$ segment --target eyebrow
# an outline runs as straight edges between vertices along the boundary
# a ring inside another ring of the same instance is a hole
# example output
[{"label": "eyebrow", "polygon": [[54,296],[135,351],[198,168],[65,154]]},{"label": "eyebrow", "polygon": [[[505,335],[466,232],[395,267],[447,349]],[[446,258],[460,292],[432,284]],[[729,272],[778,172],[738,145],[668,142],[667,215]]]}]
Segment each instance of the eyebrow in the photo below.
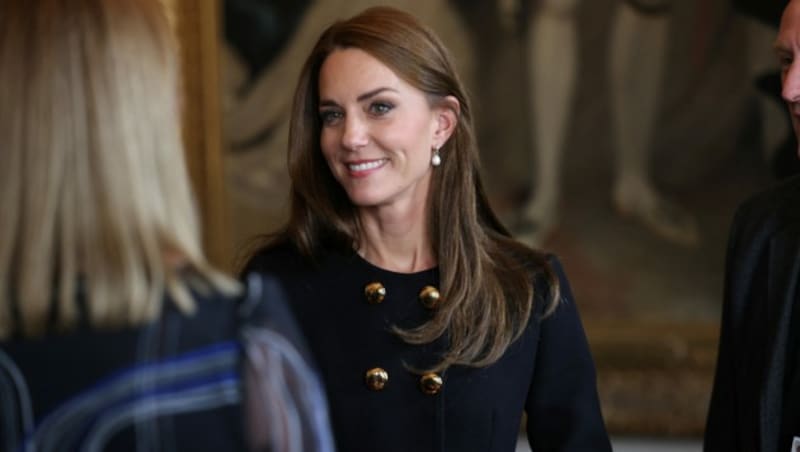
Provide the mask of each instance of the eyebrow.
[{"label": "eyebrow", "polygon": [[[358,96],[356,100],[359,102],[369,99],[385,91],[398,92],[396,89],[388,87],[380,87],[362,94]],[[320,107],[327,106],[337,106],[338,104],[332,100],[324,99],[321,100],[319,105]]]},{"label": "eyebrow", "polygon": [[360,102],[375,96],[385,91],[387,91],[398,92],[395,89],[387,87],[381,87],[374,90],[365,93],[357,97],[357,101],[359,101]]},{"label": "eyebrow", "polygon": [[776,39],[773,44],[772,46],[773,50],[777,53],[791,53],[791,51],[784,43],[779,40]]}]

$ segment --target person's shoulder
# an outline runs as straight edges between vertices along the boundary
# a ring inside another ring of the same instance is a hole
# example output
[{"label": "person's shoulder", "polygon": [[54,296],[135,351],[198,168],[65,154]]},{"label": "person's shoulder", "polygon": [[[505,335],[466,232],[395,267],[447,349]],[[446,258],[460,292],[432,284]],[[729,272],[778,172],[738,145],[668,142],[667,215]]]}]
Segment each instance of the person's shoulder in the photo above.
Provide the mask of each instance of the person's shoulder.
[{"label": "person's shoulder", "polygon": [[562,265],[557,255],[551,252],[532,248],[515,241],[511,247],[507,244],[503,247],[511,258],[515,266],[522,265],[531,277],[533,284],[534,293],[536,298],[541,300],[545,300],[549,299],[553,290],[558,288],[566,279]]},{"label": "person's shoulder", "polygon": [[738,208],[734,222],[741,227],[747,228],[751,227],[772,229],[782,227],[788,224],[800,223],[800,181],[800,174],[775,184],[755,194],[742,203]]},{"label": "person's shoulder", "polygon": [[260,331],[269,330],[277,332],[288,339],[304,356],[308,356],[308,349],[290,307],[290,301],[280,280],[269,274],[252,272],[247,274],[243,279],[245,286],[245,291],[244,295],[238,304],[238,314],[243,326],[250,331]]},{"label": "person's shoulder", "polygon": [[536,274],[536,283],[540,293],[545,294],[549,297],[557,284],[560,293],[563,286],[567,284],[567,280],[562,262],[557,255],[551,252],[543,253],[543,262],[539,270]]},{"label": "person's shoulder", "polygon": [[239,313],[242,317],[259,321],[266,319],[277,319],[282,320],[286,318],[289,314],[286,296],[284,289],[281,283],[273,274],[250,272],[243,277],[244,289],[244,293],[238,303]]},{"label": "person's shoulder", "polygon": [[272,241],[261,246],[249,257],[240,273],[243,275],[254,272],[265,273],[281,273],[289,269],[295,270],[304,265],[306,260],[294,244],[291,241],[284,239]]},{"label": "person's shoulder", "polygon": [[796,175],[775,184],[755,194],[742,203],[740,207],[740,211],[747,212],[754,214],[786,213],[800,217],[797,207],[800,202],[800,175]]}]

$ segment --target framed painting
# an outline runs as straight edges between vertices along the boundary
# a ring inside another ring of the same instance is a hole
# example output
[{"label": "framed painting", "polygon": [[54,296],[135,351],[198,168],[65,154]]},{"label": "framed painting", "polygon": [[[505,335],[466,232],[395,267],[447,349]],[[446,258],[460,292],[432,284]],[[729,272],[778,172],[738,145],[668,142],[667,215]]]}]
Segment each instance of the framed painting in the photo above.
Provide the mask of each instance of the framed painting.
[{"label": "framed painting", "polygon": [[224,177],[223,163],[224,155],[221,134],[221,109],[219,48],[220,44],[221,4],[215,0],[165,0],[179,45],[181,64],[181,86],[183,102],[183,135],[186,147],[187,166],[196,196],[202,226],[204,246],[209,260],[221,269],[232,270],[231,257],[232,251],[230,233],[231,228]]},{"label": "framed painting", "polygon": [[[702,434],[715,364],[727,232],[736,206],[753,192],[793,170],[786,156],[790,126],[776,93],[775,66],[770,48],[775,30],[719,0],[684,2],[665,0],[550,0],[546,1],[394,0],[384,2],[412,11],[438,33],[454,55],[472,95],[486,180],[492,202],[506,224],[520,239],[558,255],[565,266],[596,361],[599,390],[607,425],[613,434],[698,436]],[[203,130],[192,170],[199,186],[212,255],[223,260],[245,255],[253,237],[273,230],[286,218],[288,181],[285,158],[290,99],[303,58],[324,26],[374,3],[368,0],[222,0],[218,42],[200,37],[202,50],[218,49],[218,56],[199,56],[187,45],[186,59],[198,58],[204,79],[186,83],[192,93],[194,130]],[[202,25],[209,3],[197,1],[194,12],[181,12]],[[205,99],[198,89],[212,92],[218,80],[219,99]],[[207,115],[222,114],[222,128],[216,129]]]}]

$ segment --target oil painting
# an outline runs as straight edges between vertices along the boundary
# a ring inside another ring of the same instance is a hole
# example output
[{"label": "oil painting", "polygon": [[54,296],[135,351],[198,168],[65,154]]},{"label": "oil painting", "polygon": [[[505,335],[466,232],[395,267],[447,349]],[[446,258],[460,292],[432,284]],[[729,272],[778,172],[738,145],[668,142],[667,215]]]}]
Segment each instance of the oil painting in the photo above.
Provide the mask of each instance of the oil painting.
[{"label": "oil painting", "polygon": [[[737,204],[762,187],[795,170],[789,123],[778,95],[777,65],[771,47],[776,29],[724,0],[679,1],[675,0],[501,0],[485,2],[465,0],[393,0],[381,2],[411,11],[437,32],[454,55],[474,102],[484,174],[491,200],[508,228],[521,240],[558,255],[566,268],[594,355],[603,410],[611,434],[698,436],[702,434],[715,362],[727,233]],[[286,153],[290,100],[303,58],[324,26],[378,2],[366,0],[223,0],[219,50],[223,159],[233,254],[244,252],[255,237],[278,227],[288,211]]]}]

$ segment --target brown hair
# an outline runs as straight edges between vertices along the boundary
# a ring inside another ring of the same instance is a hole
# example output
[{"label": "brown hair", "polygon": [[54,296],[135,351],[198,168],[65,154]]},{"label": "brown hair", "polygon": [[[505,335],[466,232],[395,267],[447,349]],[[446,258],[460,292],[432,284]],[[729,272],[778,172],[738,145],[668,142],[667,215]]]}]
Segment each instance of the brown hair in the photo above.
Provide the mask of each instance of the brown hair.
[{"label": "brown hair", "polygon": [[238,285],[208,268],[202,254],[196,218],[183,156],[177,89],[177,55],[169,23],[160,0],[36,0],[0,2],[0,134],[3,138],[3,163],[0,167],[0,203],[4,210],[0,218],[0,339],[13,333],[38,336],[50,326],[65,330],[75,326],[79,318],[77,292],[85,292],[88,320],[95,327],[117,327],[139,323],[160,314],[165,288],[184,313],[194,309],[187,278],[234,291]]},{"label": "brown hair", "polygon": [[347,20],[336,22],[323,32],[304,65],[296,90],[291,118],[288,155],[289,171],[292,182],[290,218],[284,230],[274,240],[288,239],[304,254],[312,258],[329,246],[352,250],[358,242],[360,231],[356,213],[344,190],[333,177],[321,153],[318,84],[319,71],[327,56],[336,49],[357,48],[370,54],[391,69],[406,82],[425,93],[433,104],[451,95],[461,104],[456,129],[441,150],[444,162],[433,171],[430,193],[429,217],[433,248],[441,274],[440,286],[444,302],[427,323],[409,330],[394,329],[406,342],[414,344],[429,343],[447,333],[450,346],[440,362],[430,370],[442,370],[451,365],[486,366],[499,359],[513,340],[522,334],[532,310],[534,272],[545,271],[552,285],[551,300],[558,299],[558,284],[543,255],[513,240],[490,208],[481,182],[479,158],[469,101],[448,52],[436,35],[408,13],[388,7],[373,7]]}]

